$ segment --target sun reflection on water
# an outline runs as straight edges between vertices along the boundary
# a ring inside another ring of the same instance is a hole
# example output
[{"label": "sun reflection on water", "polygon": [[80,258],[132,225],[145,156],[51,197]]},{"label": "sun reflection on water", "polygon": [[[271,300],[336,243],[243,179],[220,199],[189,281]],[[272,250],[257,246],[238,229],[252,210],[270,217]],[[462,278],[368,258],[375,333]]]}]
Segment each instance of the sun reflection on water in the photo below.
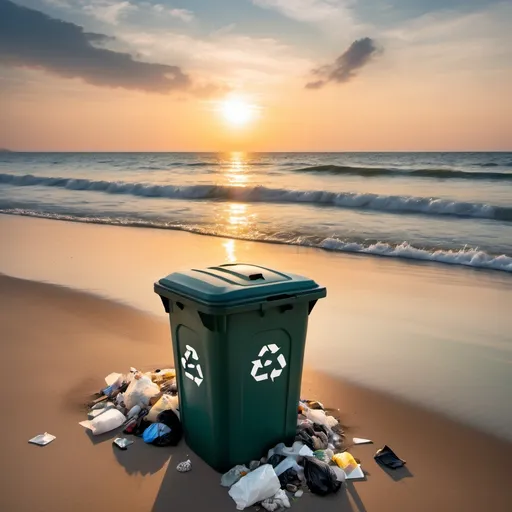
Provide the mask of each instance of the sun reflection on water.
[{"label": "sun reflection on water", "polygon": [[225,177],[229,185],[236,186],[244,186],[249,180],[247,164],[247,155],[242,152],[234,152],[229,155],[228,163],[227,161],[228,166],[225,173]]}]

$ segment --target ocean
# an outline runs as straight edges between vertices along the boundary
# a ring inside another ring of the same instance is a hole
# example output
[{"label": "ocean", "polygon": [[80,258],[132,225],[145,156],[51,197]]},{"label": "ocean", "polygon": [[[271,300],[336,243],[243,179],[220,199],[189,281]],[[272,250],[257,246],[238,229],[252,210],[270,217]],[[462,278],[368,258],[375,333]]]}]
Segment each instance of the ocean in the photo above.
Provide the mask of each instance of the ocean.
[{"label": "ocean", "polygon": [[324,250],[420,260],[508,272],[512,272],[512,152],[421,153],[5,153],[0,153],[0,213],[94,223],[181,230],[197,233],[266,242],[308,246]]}]

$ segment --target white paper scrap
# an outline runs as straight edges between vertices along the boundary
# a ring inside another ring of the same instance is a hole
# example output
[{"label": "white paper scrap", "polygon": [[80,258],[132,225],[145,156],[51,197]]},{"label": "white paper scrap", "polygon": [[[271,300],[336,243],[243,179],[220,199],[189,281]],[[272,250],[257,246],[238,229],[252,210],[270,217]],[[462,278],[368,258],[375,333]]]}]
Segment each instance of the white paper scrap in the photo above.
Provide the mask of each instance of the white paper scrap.
[{"label": "white paper scrap", "polygon": [[374,442],[371,440],[362,438],[355,437],[353,438],[353,442],[355,445],[366,444],[371,444]]},{"label": "white paper scrap", "polygon": [[346,479],[365,479],[365,475],[362,469],[361,470],[361,465],[358,465],[358,467],[348,474],[346,475]]},{"label": "white paper scrap", "polygon": [[42,434],[36,436],[28,441],[30,443],[40,445],[40,446],[44,446],[56,439],[56,436],[50,434],[46,432]]}]

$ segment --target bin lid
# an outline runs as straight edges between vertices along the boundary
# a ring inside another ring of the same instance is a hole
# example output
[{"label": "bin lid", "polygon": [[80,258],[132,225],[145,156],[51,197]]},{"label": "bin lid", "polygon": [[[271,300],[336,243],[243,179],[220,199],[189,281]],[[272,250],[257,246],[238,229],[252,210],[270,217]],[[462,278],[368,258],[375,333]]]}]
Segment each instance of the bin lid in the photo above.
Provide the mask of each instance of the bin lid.
[{"label": "bin lid", "polygon": [[282,295],[294,295],[321,290],[316,282],[309,278],[294,274],[281,272],[257,265],[247,264],[225,264],[219,266],[175,272],[159,280],[159,284],[170,291],[202,303],[228,306],[244,303],[256,302],[260,300],[266,300],[270,297]]}]

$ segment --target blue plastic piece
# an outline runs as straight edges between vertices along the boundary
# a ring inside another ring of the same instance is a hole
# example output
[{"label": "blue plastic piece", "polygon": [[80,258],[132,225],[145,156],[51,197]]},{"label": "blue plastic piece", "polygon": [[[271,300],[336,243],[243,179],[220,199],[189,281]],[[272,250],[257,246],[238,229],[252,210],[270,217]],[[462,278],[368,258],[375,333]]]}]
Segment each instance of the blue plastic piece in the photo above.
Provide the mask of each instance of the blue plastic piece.
[{"label": "blue plastic piece", "polygon": [[163,436],[171,432],[171,429],[166,425],[162,423],[154,423],[148,427],[143,433],[143,441],[149,444],[159,437]]}]

